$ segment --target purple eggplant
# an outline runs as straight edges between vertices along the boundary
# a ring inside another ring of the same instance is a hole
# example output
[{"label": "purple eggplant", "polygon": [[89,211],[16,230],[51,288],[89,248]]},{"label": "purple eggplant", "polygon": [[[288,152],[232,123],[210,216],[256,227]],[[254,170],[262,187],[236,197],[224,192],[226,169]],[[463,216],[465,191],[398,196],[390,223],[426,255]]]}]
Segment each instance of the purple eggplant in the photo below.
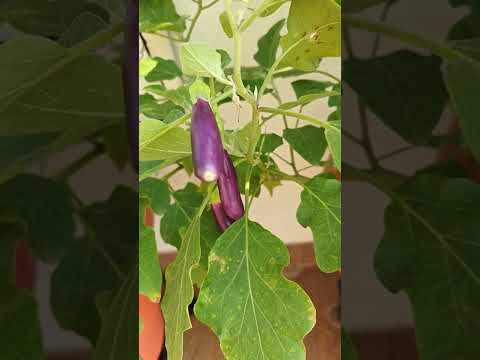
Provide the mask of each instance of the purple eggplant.
[{"label": "purple eggplant", "polygon": [[212,211],[217,224],[222,232],[224,232],[233,222],[232,220],[228,218],[221,203],[220,202],[211,205]]},{"label": "purple eggplant", "polygon": [[236,221],[244,215],[244,206],[240,194],[236,172],[233,164],[227,152],[224,151],[222,172],[218,179],[218,185],[221,201],[224,209],[228,217]]},{"label": "purple eggplant", "polygon": [[138,172],[138,152],[139,110],[139,88],[138,77],[139,65],[138,42],[139,31],[138,22],[138,0],[129,0],[127,7],[127,12],[125,24],[124,53],[123,74],[123,84],[127,121],[128,135],[131,151],[131,158],[134,169]]},{"label": "purple eggplant", "polygon": [[197,177],[203,181],[208,182],[216,181],[218,179],[223,167],[223,147],[219,130],[213,113],[207,100],[199,98],[193,107],[191,127],[191,138],[192,152],[194,171]]}]

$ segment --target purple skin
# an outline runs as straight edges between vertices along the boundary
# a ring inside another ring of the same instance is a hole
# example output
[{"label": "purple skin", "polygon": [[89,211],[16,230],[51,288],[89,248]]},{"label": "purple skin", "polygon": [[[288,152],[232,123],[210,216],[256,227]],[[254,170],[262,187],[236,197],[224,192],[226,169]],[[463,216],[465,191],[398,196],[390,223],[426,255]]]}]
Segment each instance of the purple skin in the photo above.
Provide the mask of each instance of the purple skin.
[{"label": "purple skin", "polygon": [[244,206],[240,194],[236,172],[233,164],[227,152],[224,151],[223,171],[218,179],[218,186],[221,200],[224,209],[228,217],[234,220],[240,219],[244,214]]},{"label": "purple skin", "polygon": [[221,203],[216,203],[211,205],[212,211],[217,224],[221,231],[223,233],[233,222],[232,220],[228,218]]},{"label": "purple skin", "polygon": [[130,145],[132,165],[138,174],[138,142],[139,120],[138,113],[139,103],[138,96],[139,92],[138,77],[139,66],[138,45],[139,28],[138,27],[138,0],[129,0],[128,2],[126,19],[125,24],[124,53],[124,63],[122,69],[124,94],[126,111],[128,124],[128,137]]},{"label": "purple skin", "polygon": [[223,147],[218,127],[213,113],[207,100],[199,98],[193,108],[191,126],[191,141],[194,172],[198,178],[205,182],[212,182],[218,179],[223,167]]}]

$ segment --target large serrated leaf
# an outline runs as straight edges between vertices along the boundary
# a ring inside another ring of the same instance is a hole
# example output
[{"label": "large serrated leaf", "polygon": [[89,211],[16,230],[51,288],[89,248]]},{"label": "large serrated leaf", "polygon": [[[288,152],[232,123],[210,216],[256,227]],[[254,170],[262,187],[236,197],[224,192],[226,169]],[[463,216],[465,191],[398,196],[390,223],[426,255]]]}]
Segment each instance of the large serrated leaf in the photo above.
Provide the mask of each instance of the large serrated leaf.
[{"label": "large serrated leaf", "polygon": [[195,313],[198,319],[210,327],[219,337],[222,350],[228,360],[245,360],[263,358],[290,360],[305,359],[305,348],[302,340],[315,324],[315,308],[306,294],[298,285],[284,277],[282,272],[289,262],[288,250],[282,241],[256,223],[243,218],[233,224],[217,241],[209,257],[209,270],[195,307]]},{"label": "large serrated leaf", "polygon": [[314,237],[315,252],[317,264],[322,271],[328,273],[340,270],[341,264],[341,183],[334,179],[330,179],[319,175],[314,178],[304,185],[304,189],[301,195],[301,203],[297,212],[297,218],[300,224],[311,229]]},{"label": "large serrated leaf", "polygon": [[480,261],[480,221],[480,186],[465,179],[457,179],[428,175],[422,175],[402,186],[394,196],[392,204],[387,208],[385,219],[385,232],[375,255],[375,268],[380,281],[392,292],[405,291],[409,296],[415,319],[418,348],[422,359],[474,359],[480,352],[480,343],[472,340],[472,334],[480,333]]},{"label": "large serrated leaf", "polygon": [[184,234],[176,259],[167,268],[165,273],[166,281],[166,288],[164,297],[162,303],[162,309],[165,320],[165,324],[166,346],[170,360],[183,360],[183,333],[192,327],[188,311],[188,307],[193,299],[194,291],[192,278],[191,274],[193,269],[199,264],[201,255],[200,232],[200,219],[201,213],[197,213],[191,222]]},{"label": "large serrated leaf", "polygon": [[306,294],[298,285],[283,276],[282,271],[289,263],[289,253],[282,241],[256,223],[243,218],[234,223],[217,241],[209,257],[209,270],[195,307],[195,313],[198,319],[210,327],[219,337],[222,350],[227,359],[251,359],[264,358],[292,360],[297,359],[305,359],[305,349],[302,340],[315,324],[315,308]]}]

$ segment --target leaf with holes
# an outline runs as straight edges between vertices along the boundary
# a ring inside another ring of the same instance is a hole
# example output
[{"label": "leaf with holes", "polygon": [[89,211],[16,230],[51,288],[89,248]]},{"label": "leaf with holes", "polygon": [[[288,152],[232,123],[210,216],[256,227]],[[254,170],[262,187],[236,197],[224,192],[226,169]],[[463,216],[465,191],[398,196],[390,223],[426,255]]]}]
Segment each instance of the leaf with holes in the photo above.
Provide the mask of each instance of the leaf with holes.
[{"label": "leaf with holes", "polygon": [[314,71],[318,66],[322,57],[338,57],[341,53],[341,39],[340,35],[341,29],[340,25],[341,21],[341,7],[333,0],[318,0],[313,2],[309,0],[293,0],[291,6],[287,22],[288,34],[283,36],[280,43],[285,55],[282,65],[305,71]]},{"label": "leaf with holes", "polygon": [[199,320],[210,327],[220,339],[221,349],[227,359],[244,359],[269,358],[282,360],[305,359],[305,348],[302,340],[315,324],[315,308],[305,292],[295,283],[286,279],[282,273],[289,262],[289,253],[282,241],[256,223],[243,218],[233,224],[217,241],[209,256],[209,269],[195,307],[195,314]]}]

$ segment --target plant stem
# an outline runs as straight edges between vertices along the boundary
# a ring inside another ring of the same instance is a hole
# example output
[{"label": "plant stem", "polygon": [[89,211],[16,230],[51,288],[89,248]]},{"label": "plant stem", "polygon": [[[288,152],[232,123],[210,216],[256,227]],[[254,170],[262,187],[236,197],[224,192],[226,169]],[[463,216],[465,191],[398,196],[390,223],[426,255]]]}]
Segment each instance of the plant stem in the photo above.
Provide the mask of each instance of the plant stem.
[{"label": "plant stem", "polygon": [[176,38],[172,36],[163,34],[161,33],[148,33],[151,35],[160,37],[176,42],[184,42],[184,40],[182,39]]},{"label": "plant stem", "polygon": [[152,55],[152,54],[148,45],[148,43],[143,34],[142,35],[141,31],[139,35],[142,42],[143,47],[145,50],[149,58],[150,57],[151,59]]},{"label": "plant stem", "polygon": [[[380,16],[380,22],[384,22],[387,20],[388,14],[392,6],[395,2],[397,0],[388,0],[385,4],[383,8],[382,12]],[[371,55],[371,57],[375,57],[380,46],[381,34],[382,33],[377,33],[375,37],[374,44],[372,48]]]},{"label": "plant stem", "polygon": [[328,77],[334,80],[338,83],[342,82],[341,81],[341,79],[330,73],[322,70],[317,70],[314,72]]},{"label": "plant stem", "polygon": [[365,182],[370,184],[389,195],[393,192],[393,190],[405,182],[408,178],[408,177],[398,173],[379,167],[371,170],[359,169],[344,162],[342,164],[342,180],[357,182]]},{"label": "plant stem", "polygon": [[162,179],[166,181],[168,180],[184,168],[183,167],[181,164],[174,169],[162,177]]},{"label": "plant stem", "polygon": [[377,156],[377,161],[382,161],[394,156],[413,149],[418,148],[418,146],[416,145],[407,145],[407,146],[399,148],[395,150],[389,152],[378,157]]},{"label": "plant stem", "polygon": [[105,153],[105,149],[104,146],[95,146],[92,150],[86,153],[85,155],[78,159],[73,163],[68,166],[58,173],[55,177],[56,180],[63,181],[67,179],[81,169],[92,160]]},{"label": "plant stem", "polygon": [[323,128],[330,129],[334,129],[336,128],[327,122],[321,121],[308,115],[296,112],[281,109],[266,107],[260,107],[259,110],[261,112],[284,115],[293,117],[304,120],[308,122]]},{"label": "plant stem", "polygon": [[360,97],[357,97],[357,101],[358,105],[360,120],[362,135],[362,143],[364,147],[367,157],[372,168],[374,168],[378,166],[376,158],[373,150],[371,141],[369,128],[368,121],[365,104],[361,101]]},{"label": "plant stem", "polygon": [[212,2],[202,7],[202,11],[203,10],[207,9],[213,6],[221,0],[213,0]]},{"label": "plant stem", "polygon": [[273,155],[274,155],[284,162],[290,166],[292,166],[292,163],[286,159],[282,156],[274,152],[270,153]]},{"label": "plant stem", "polygon": [[197,10],[193,18],[186,36],[184,39],[185,42],[188,42],[190,39],[194,28],[200,16],[203,9],[203,0],[198,0],[197,2],[196,0],[197,6]]},{"label": "plant stem", "polygon": [[387,25],[376,22],[373,22],[348,15],[342,15],[342,21],[352,27],[375,33],[380,33],[408,44],[430,51],[435,54],[446,59],[457,59],[477,63],[477,61],[461,52],[454,49],[446,45],[438,43],[417,34],[398,29]]}]

